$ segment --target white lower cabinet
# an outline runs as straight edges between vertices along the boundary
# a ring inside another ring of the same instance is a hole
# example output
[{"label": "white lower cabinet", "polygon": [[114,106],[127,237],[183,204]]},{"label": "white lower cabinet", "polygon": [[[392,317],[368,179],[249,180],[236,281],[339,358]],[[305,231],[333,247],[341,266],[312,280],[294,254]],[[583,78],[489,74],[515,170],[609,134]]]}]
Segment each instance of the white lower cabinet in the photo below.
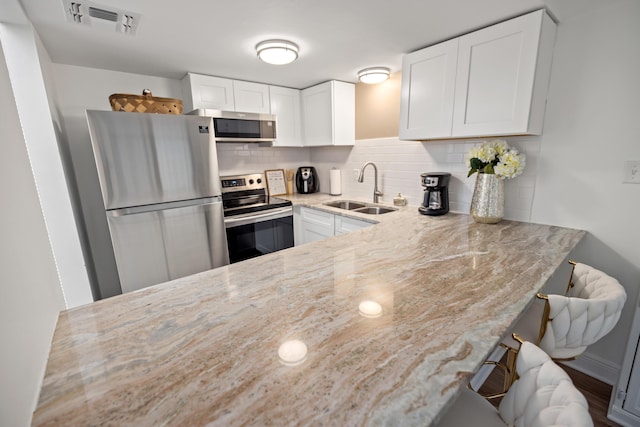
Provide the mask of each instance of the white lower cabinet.
[{"label": "white lower cabinet", "polygon": [[636,305],[636,311],[632,325],[630,335],[625,354],[618,381],[612,392],[608,413],[608,418],[624,426],[636,426],[640,425],[640,295]]},{"label": "white lower cabinet", "polygon": [[360,229],[375,225],[369,222],[334,214],[316,209],[304,207],[294,207],[294,238],[296,246],[351,232]]},{"label": "white lower cabinet", "polygon": [[334,215],[330,213],[314,209],[303,207],[299,208],[300,226],[299,233],[294,233],[296,245],[317,241],[329,237],[334,236]]},{"label": "white lower cabinet", "polygon": [[335,215],[334,222],[334,235],[346,234],[347,233],[371,226],[373,224],[368,222],[338,215]]}]

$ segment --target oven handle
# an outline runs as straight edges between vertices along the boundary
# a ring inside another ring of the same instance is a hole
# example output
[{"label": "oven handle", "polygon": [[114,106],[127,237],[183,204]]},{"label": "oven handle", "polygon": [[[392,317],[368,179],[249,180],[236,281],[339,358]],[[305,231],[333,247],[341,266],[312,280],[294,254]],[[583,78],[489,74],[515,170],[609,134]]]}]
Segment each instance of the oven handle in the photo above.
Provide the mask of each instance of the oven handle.
[{"label": "oven handle", "polygon": [[230,228],[259,222],[282,218],[293,215],[293,209],[290,205],[289,207],[281,208],[273,210],[269,210],[268,212],[262,212],[257,214],[253,213],[245,214],[229,217],[224,219],[225,224],[225,228]]}]

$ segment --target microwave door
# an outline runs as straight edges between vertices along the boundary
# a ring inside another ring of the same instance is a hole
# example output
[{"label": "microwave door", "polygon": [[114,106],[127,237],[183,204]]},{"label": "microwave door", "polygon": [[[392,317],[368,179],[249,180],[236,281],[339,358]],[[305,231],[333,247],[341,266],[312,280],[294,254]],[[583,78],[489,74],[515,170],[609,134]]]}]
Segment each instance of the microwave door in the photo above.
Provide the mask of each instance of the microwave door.
[{"label": "microwave door", "polygon": [[215,140],[218,142],[273,142],[276,137],[276,131],[275,120],[226,118],[222,117],[213,119],[215,134]]}]

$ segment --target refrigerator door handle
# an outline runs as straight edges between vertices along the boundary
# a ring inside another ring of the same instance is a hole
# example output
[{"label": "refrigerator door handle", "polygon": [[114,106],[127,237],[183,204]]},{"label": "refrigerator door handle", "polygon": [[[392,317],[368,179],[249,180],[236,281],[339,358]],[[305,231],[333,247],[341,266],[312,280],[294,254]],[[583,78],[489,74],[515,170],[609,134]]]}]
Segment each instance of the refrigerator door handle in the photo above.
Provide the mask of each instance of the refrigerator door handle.
[{"label": "refrigerator door handle", "polygon": [[108,215],[114,217],[158,211],[163,211],[163,210],[203,205],[222,202],[221,196],[215,196],[211,197],[180,201],[149,205],[129,207],[125,208],[114,209],[106,211]]}]

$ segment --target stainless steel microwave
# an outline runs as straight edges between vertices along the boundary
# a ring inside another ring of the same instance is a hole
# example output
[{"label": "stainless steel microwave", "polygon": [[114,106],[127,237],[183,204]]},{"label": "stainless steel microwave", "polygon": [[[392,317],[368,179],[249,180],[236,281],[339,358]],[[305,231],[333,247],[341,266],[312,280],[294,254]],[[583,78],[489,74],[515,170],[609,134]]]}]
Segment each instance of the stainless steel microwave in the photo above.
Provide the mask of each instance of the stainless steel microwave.
[{"label": "stainless steel microwave", "polygon": [[188,114],[210,117],[213,118],[215,141],[220,142],[273,142],[276,138],[276,116],[268,114],[249,113],[225,111],[206,109],[197,109]]}]

